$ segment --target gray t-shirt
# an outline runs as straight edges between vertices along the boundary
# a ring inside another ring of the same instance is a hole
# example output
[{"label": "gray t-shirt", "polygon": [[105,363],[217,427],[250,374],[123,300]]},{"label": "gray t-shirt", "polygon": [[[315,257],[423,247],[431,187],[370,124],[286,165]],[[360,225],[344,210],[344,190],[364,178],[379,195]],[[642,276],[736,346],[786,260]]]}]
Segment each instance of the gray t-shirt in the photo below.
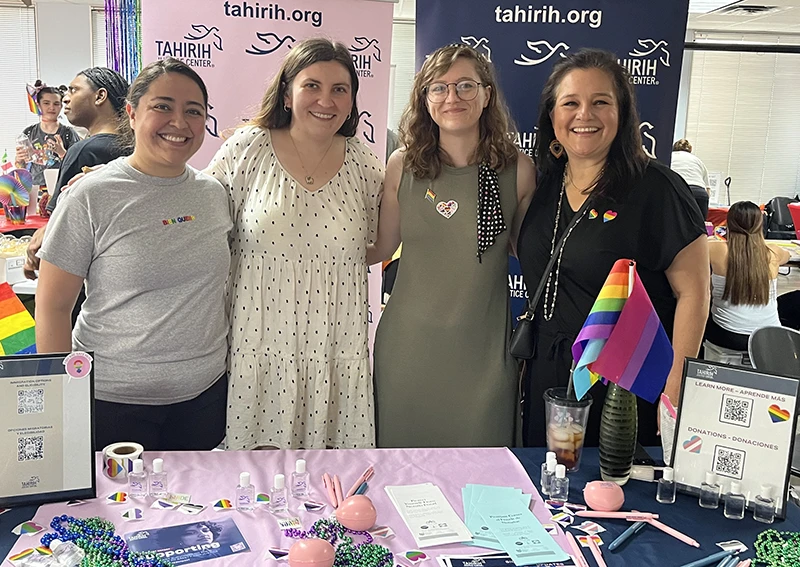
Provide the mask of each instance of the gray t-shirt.
[{"label": "gray t-shirt", "polygon": [[63,270],[85,278],[87,297],[73,332],[73,349],[94,352],[97,399],[130,404],[162,405],[191,400],[208,388],[225,371],[228,327],[224,308],[224,290],[230,262],[228,239],[232,224],[228,195],[218,181],[190,167],[179,178],[161,178],[145,175],[129,165],[123,156],[77,183],[63,194],[47,229],[40,257]]}]

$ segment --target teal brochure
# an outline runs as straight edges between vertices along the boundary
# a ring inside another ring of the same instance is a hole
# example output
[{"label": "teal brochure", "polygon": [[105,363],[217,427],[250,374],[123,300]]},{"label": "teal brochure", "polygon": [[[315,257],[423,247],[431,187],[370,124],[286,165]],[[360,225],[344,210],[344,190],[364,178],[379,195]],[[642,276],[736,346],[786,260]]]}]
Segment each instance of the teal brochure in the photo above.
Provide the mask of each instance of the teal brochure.
[{"label": "teal brochure", "polygon": [[521,490],[514,488],[469,484],[461,491],[465,514],[465,524],[473,536],[473,542],[464,542],[465,545],[471,545],[490,549],[505,550],[490,529],[481,515],[475,512],[476,505],[482,502],[490,503],[495,501],[513,499],[518,500],[527,508],[530,503],[531,496],[523,494]]},{"label": "teal brochure", "polygon": [[483,518],[486,525],[503,548],[511,557],[516,565],[528,565],[548,562],[565,561],[570,558],[546,531],[527,506],[518,500],[501,500],[492,502],[478,502],[474,510]]}]

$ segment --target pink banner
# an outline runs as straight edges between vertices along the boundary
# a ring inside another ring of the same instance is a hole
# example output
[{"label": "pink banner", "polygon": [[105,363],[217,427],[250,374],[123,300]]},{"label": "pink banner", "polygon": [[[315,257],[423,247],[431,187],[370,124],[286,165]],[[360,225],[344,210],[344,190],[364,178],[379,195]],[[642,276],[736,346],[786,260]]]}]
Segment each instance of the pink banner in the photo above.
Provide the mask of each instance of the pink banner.
[{"label": "pink banner", "polygon": [[[358,106],[361,113],[358,134],[381,159],[385,151],[388,105],[393,3],[379,0],[282,0],[278,2],[263,2],[240,0],[193,0],[189,3],[172,0],[142,0],[142,49],[144,63],[173,56],[189,64],[203,77],[209,91],[210,103],[206,137],[202,147],[191,161],[193,166],[203,169],[231,131],[253,116],[270,81],[277,71],[285,55],[295,42],[309,37],[324,36],[343,43],[350,49],[360,82]],[[380,273],[374,270],[370,280],[370,333],[372,337],[380,315]]]}]

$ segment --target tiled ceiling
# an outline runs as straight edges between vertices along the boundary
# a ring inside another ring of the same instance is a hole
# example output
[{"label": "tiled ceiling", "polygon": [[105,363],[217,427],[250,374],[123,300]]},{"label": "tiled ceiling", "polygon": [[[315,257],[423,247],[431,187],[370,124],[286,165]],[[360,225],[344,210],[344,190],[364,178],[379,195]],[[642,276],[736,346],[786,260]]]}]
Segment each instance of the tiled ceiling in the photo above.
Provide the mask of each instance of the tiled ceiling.
[{"label": "tiled ceiling", "polygon": [[[759,34],[784,35],[800,34],[800,0],[744,0],[737,2],[718,0],[690,0],[690,10],[688,28],[691,30],[740,34],[755,33]],[[756,7],[766,7],[772,9],[762,13],[748,13]]]}]

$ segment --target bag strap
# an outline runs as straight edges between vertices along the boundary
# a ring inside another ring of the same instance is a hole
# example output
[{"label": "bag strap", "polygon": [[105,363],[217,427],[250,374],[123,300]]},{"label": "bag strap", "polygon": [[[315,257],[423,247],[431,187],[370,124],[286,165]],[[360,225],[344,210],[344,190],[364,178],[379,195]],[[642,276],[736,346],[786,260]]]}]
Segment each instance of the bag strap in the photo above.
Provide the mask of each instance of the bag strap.
[{"label": "bag strap", "polygon": [[551,255],[533,296],[529,296],[526,312],[518,318],[518,320],[527,319],[532,320],[535,313],[536,306],[543,291],[548,277],[565,242],[566,237],[583,215],[593,200],[593,195],[590,195],[572,218],[566,229],[562,234]]}]

